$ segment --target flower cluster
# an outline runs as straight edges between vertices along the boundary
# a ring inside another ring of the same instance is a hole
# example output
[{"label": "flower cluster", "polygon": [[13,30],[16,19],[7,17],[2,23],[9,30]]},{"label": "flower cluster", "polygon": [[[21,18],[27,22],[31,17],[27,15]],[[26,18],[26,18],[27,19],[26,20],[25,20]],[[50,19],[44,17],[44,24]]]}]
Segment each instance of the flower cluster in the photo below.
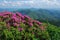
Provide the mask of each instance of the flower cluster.
[{"label": "flower cluster", "polygon": [[[22,15],[22,14],[18,12],[14,13],[10,12],[1,12],[0,14],[0,18],[1,20],[6,22],[10,24],[11,25],[16,26],[20,26],[20,24],[21,22],[29,25],[29,26],[33,26],[33,22],[36,22],[39,26],[41,23],[41,22],[34,20],[32,20],[29,16],[25,15]],[[7,20],[6,21],[6,19],[7,19]]]},{"label": "flower cluster", "polygon": [[[41,40],[44,40],[45,39],[49,40],[49,39],[47,39],[49,36],[47,36],[48,34],[45,34],[46,32],[45,32],[46,30],[45,30],[45,26],[42,25],[42,23],[36,20],[33,19],[26,15],[23,15],[20,13],[18,12],[13,13],[13,12],[0,12],[0,29],[1,31],[0,32],[2,33],[0,34],[1,36],[0,36],[1,40],[3,39],[3,40],[6,39],[6,40],[14,40],[15,38],[16,40],[29,40],[30,39],[30,40],[35,40],[36,39],[36,40],[40,40],[41,39]],[[44,36],[43,38],[42,36]],[[42,32],[45,32],[45,33]],[[41,37],[41,38],[40,38]],[[47,38],[46,38],[47,37]]]}]

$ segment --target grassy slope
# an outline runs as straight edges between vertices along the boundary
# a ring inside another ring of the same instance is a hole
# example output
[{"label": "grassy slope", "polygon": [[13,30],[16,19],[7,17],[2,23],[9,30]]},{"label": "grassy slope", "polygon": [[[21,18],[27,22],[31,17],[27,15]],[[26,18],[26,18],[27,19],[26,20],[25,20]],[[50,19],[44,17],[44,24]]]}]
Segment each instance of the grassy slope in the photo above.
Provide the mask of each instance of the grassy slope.
[{"label": "grassy slope", "polygon": [[60,27],[55,26],[48,23],[43,23],[43,25],[47,27],[47,32],[48,32],[51,39],[52,40],[60,40]]}]

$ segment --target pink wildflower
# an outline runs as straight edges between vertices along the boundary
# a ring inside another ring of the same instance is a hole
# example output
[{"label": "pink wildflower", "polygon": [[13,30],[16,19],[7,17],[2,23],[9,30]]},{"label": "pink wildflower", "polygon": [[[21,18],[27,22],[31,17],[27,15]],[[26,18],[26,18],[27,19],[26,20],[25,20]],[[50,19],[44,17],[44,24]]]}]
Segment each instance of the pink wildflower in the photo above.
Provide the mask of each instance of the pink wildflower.
[{"label": "pink wildflower", "polygon": [[4,15],[0,13],[0,16],[2,16]]},{"label": "pink wildflower", "polygon": [[3,12],[5,16],[6,15],[11,15],[13,13],[9,12]]},{"label": "pink wildflower", "polygon": [[21,21],[24,23],[27,21],[23,20]]},{"label": "pink wildflower", "polygon": [[18,12],[15,13],[20,17],[22,16],[22,14]]},{"label": "pink wildflower", "polygon": [[13,23],[13,26],[19,26],[19,24],[15,23]]},{"label": "pink wildflower", "polygon": [[43,24],[41,22],[37,22],[38,26],[39,25]]},{"label": "pink wildflower", "polygon": [[13,13],[12,16],[16,17],[16,15],[17,14]]},{"label": "pink wildflower", "polygon": [[25,15],[23,16],[26,18],[31,19],[29,16]]},{"label": "pink wildflower", "polygon": [[13,16],[12,15],[12,19],[16,21],[17,23],[18,19],[18,18]]},{"label": "pink wildflower", "polygon": [[24,29],[22,28],[18,28],[19,31],[22,31]]},{"label": "pink wildflower", "polygon": [[29,18],[28,22],[30,23],[34,23],[33,22],[32,18],[31,21]]},{"label": "pink wildflower", "polygon": [[42,23],[38,21],[34,20],[34,22],[35,22],[39,25],[43,24]]},{"label": "pink wildflower", "polygon": [[30,26],[33,26],[33,24],[28,22],[29,27]]},{"label": "pink wildflower", "polygon": [[21,16],[21,19],[24,20],[24,16]]}]

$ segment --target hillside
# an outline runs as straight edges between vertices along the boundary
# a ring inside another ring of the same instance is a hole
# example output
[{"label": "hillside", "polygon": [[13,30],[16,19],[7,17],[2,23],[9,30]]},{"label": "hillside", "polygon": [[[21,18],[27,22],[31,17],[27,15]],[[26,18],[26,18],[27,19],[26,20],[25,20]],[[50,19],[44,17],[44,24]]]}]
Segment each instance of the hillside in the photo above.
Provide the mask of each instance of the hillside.
[{"label": "hillside", "polygon": [[50,24],[51,23],[43,23],[37,20],[35,20],[26,15],[22,15],[22,14],[18,12],[14,13],[10,12],[0,12],[0,40],[60,40],[60,27],[55,26]]}]

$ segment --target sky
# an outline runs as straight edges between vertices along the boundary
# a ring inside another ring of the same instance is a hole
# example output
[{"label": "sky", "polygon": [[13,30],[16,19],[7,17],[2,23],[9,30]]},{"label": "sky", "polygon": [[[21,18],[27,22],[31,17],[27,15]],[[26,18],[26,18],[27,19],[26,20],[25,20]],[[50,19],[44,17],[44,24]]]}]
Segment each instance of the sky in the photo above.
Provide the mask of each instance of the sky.
[{"label": "sky", "polygon": [[60,0],[0,0],[0,8],[60,8]]}]

